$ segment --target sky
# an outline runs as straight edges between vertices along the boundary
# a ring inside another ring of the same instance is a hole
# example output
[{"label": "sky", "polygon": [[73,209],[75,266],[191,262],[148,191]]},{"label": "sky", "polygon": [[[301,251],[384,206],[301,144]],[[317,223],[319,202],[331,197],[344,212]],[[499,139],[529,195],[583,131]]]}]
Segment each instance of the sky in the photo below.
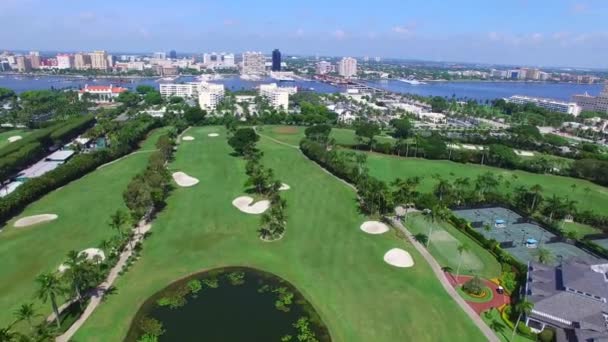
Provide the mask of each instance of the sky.
[{"label": "sky", "polygon": [[0,0],[0,22],[4,31],[0,36],[0,50],[87,51],[95,49],[125,52],[147,52],[175,50],[182,53],[262,51],[268,53],[277,47],[286,55],[355,56],[520,65],[544,67],[557,66],[608,68],[608,0],[425,0],[419,1],[397,0],[317,0],[295,1],[258,0],[254,1],[234,0],[215,1],[174,0],[166,1],[110,0],[98,1],[64,0]]}]

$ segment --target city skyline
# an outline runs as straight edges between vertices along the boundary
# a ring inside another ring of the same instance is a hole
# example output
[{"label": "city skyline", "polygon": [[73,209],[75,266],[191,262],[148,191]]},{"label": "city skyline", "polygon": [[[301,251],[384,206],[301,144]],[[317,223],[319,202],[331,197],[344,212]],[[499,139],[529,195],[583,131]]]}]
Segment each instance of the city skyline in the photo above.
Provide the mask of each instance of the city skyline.
[{"label": "city skyline", "polygon": [[[166,4],[123,4],[112,0],[98,4],[85,4],[64,0],[52,4],[36,0],[4,0],[0,20],[20,34],[4,37],[1,49],[55,51],[103,50],[132,52],[141,51],[167,51],[171,49],[188,52],[201,51],[263,51],[267,53],[278,47],[290,55],[379,56],[384,58],[541,66],[559,66],[608,68],[608,25],[600,19],[608,16],[608,4],[601,1],[525,1],[501,2],[490,7],[479,0],[462,1],[458,5],[446,6],[436,0],[415,5],[391,0],[381,0],[373,6],[342,1],[334,1],[321,7],[317,0],[304,5],[289,4],[277,7],[277,1],[265,1],[253,9],[237,1],[223,4],[182,1]],[[117,27],[116,22],[125,23]]]}]

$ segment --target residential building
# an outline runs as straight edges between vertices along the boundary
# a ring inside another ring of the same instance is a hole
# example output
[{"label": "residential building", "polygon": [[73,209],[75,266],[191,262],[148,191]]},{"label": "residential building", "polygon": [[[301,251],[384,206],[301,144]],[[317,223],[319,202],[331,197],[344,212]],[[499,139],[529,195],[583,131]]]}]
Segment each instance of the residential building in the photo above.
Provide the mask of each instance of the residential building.
[{"label": "residential building", "polygon": [[260,52],[243,52],[242,70],[242,74],[247,75],[263,75],[265,72],[265,56]]},{"label": "residential building", "polygon": [[595,111],[601,112],[608,113],[608,82],[598,96],[592,96],[586,93],[582,94],[573,95],[571,100],[582,108],[582,110]]},{"label": "residential building", "polygon": [[74,68],[78,70],[84,70],[91,69],[91,59],[90,55],[82,53],[76,53],[74,56]]},{"label": "residential building", "polygon": [[260,95],[267,98],[270,104],[274,107],[278,109],[288,110],[289,102],[289,95],[294,94],[298,91],[296,87],[278,87],[276,83],[272,83],[270,84],[263,84],[259,86]]},{"label": "residential building", "polygon": [[548,326],[553,327],[557,330],[556,341],[603,341],[608,340],[608,264],[595,264],[580,260],[562,263],[556,267],[530,262],[528,268],[525,289],[525,299],[535,305],[525,320],[526,324],[536,332],[544,330]]},{"label": "residential building", "polygon": [[27,72],[31,71],[31,64],[29,59],[24,56],[16,56],[15,58],[15,62],[17,71],[22,72]]},{"label": "residential building", "polygon": [[278,49],[274,49],[272,53],[272,65],[271,70],[274,71],[281,71],[281,53]]},{"label": "residential building", "polygon": [[525,96],[519,95],[515,95],[505,99],[505,101],[518,104],[525,104],[529,103],[548,110],[556,112],[566,113],[571,115],[576,116],[580,113],[581,109],[575,102],[567,102],[558,100],[542,98]]},{"label": "residential building", "polygon": [[105,103],[112,102],[122,93],[128,90],[128,89],[111,85],[107,86],[90,86],[85,83],[85,87],[79,91],[78,96],[80,100],[85,94],[89,94],[89,98],[94,102],[99,103]]},{"label": "residential building", "polygon": [[204,82],[201,82],[199,86],[198,95],[199,102],[199,106],[203,109],[210,110],[214,110],[219,102],[221,101],[225,93],[223,84],[216,84]]},{"label": "residential building", "polygon": [[317,63],[316,64],[316,74],[321,75],[323,75],[329,73],[336,71],[335,70],[334,66],[329,62],[325,61],[321,61]]},{"label": "residential building", "polygon": [[98,50],[100,51],[95,51],[91,53],[90,54],[91,64],[91,68],[97,70],[107,70],[108,68],[108,56],[106,52],[102,50]]},{"label": "residential building", "polygon": [[177,54],[175,50],[171,50],[169,53],[169,58],[172,59],[177,59]]},{"label": "residential building", "polygon": [[107,67],[111,69],[113,68],[115,63],[115,59],[113,55],[107,55]]},{"label": "residential building", "polygon": [[168,97],[175,96],[185,98],[193,98],[198,96],[199,82],[188,82],[190,83],[177,84],[173,83],[173,84],[168,83],[164,84],[162,82],[159,86],[159,90],[162,97]]},{"label": "residential building", "polygon": [[348,78],[354,76],[356,76],[357,72],[357,63],[356,59],[349,57],[345,57],[341,59],[341,60],[338,64],[338,71],[339,75]]},{"label": "residential building", "polygon": [[38,51],[30,51],[28,58],[29,58],[32,70],[33,69],[40,69],[41,61],[40,55]]},{"label": "residential building", "polygon": [[57,58],[57,68],[60,69],[72,69],[74,66],[74,58],[72,55],[66,54],[58,54],[56,58]]},{"label": "residential building", "polygon": [[155,59],[159,59],[163,60],[166,59],[166,53],[164,52],[155,52],[154,54],[153,52],[153,57],[151,57]]},{"label": "residential building", "polygon": [[235,61],[234,54],[211,52],[213,53],[207,53],[203,54],[203,63],[206,68],[214,69],[217,68],[235,68]]}]

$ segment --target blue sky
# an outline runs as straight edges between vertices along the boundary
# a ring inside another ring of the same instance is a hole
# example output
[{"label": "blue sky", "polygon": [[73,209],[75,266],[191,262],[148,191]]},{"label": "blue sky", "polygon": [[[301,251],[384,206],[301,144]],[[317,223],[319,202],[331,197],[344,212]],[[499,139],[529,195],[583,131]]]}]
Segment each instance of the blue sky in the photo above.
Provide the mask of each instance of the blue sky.
[{"label": "blue sky", "polygon": [[180,52],[233,51],[260,50],[266,52],[279,47],[285,54],[374,56],[431,60],[516,64],[535,66],[575,66],[608,68],[608,0],[429,0],[419,1],[395,0],[351,1],[319,0],[295,1],[283,0],[231,1],[155,0],[141,1],[115,0],[93,1],[67,0],[0,0],[0,20],[3,30],[0,40],[0,49],[51,50],[85,50],[100,49],[138,52],[176,50]]}]

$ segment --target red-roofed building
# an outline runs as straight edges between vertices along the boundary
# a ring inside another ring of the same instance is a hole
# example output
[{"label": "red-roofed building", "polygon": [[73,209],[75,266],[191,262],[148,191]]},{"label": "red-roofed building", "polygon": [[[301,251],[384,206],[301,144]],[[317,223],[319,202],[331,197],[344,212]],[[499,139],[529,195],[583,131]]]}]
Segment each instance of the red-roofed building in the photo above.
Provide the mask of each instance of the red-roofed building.
[{"label": "red-roofed building", "polygon": [[119,94],[128,90],[127,88],[119,87],[111,85],[107,86],[99,85],[94,86],[90,86],[87,84],[84,88],[79,91],[79,99],[83,99],[82,98],[84,94],[89,94],[89,99],[94,102],[99,103],[104,103],[113,102],[115,98],[119,96]]}]

